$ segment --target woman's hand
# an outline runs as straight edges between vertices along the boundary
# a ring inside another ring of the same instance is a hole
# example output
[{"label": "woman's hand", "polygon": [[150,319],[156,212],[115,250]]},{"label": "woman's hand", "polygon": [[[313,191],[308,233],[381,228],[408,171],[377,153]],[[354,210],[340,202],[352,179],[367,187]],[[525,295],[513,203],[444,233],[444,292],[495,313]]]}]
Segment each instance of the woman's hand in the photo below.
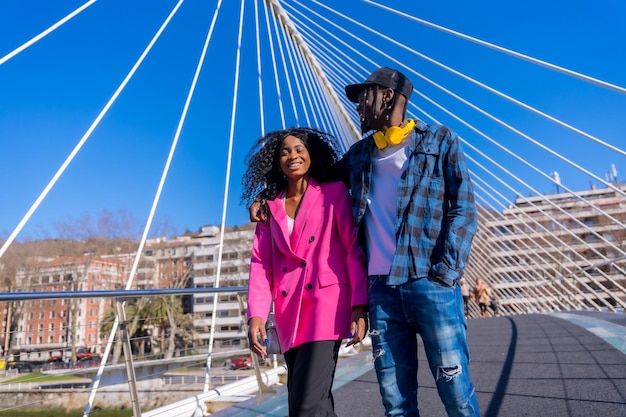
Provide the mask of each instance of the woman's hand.
[{"label": "woman's hand", "polygon": [[265,321],[260,317],[251,317],[248,323],[248,332],[249,346],[250,350],[263,358],[267,357],[265,350],[265,342],[264,342],[267,338],[265,327]]},{"label": "woman's hand", "polygon": [[352,317],[351,330],[352,338],[347,342],[346,346],[350,346],[355,344],[363,340],[368,329],[367,305],[354,306],[352,312]]}]

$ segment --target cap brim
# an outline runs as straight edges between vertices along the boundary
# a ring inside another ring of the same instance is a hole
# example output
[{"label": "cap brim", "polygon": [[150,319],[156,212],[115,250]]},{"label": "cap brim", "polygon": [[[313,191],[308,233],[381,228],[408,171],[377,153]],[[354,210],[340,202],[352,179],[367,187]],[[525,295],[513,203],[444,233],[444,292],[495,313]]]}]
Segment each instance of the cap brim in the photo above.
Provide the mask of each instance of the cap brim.
[{"label": "cap brim", "polygon": [[358,96],[359,94],[367,84],[363,83],[359,83],[361,84],[353,84],[345,86],[345,92],[347,97],[350,101],[354,103],[358,103]]}]

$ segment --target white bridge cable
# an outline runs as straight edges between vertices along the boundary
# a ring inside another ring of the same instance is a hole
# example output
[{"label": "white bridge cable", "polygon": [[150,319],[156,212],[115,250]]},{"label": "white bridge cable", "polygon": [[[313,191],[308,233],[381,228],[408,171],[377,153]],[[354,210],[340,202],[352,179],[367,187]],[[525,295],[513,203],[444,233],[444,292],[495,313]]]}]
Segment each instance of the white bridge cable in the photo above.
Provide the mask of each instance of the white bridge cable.
[{"label": "white bridge cable", "polygon": [[[459,101],[526,140],[546,152],[606,186],[612,189],[623,196],[626,196],[626,193],[611,183],[599,177],[580,165],[570,160],[559,153],[544,145],[542,143],[502,120],[442,86],[434,81],[407,67],[407,70],[413,73],[427,82],[445,92]],[[480,135],[492,143],[508,153],[521,162],[525,162],[518,155],[489,137],[485,135]],[[441,109],[458,120],[461,120],[434,101],[417,90],[417,93],[432,104]],[[549,175],[529,165],[537,172],[550,181],[556,184],[555,180]],[[468,123],[463,123],[469,127],[471,127]]]},{"label": "white bridge cable", "polygon": [[[541,194],[529,184],[490,157],[467,141],[463,140],[463,143],[483,158],[488,161],[513,179],[526,187],[537,195]],[[549,199],[545,200],[558,211],[562,213],[573,222],[584,228],[589,232],[605,242],[615,250],[620,253],[625,254],[624,250],[616,246],[611,242],[605,239],[574,216]],[[616,220],[608,213],[592,204],[588,201],[583,199],[574,192],[565,187],[572,195],[577,197],[590,207],[594,209],[608,219],[613,221],[621,227],[625,227],[620,222]],[[492,174],[493,178],[502,185],[514,192],[518,195],[522,196],[524,194],[511,187],[509,183],[504,181],[500,175]],[[598,255],[604,257],[601,253],[597,252],[597,250],[579,237],[568,228],[564,230],[570,234],[577,240],[587,246]],[[520,197],[536,208],[543,214],[549,218],[553,217],[527,199]],[[482,132],[472,126],[468,126],[479,134],[490,138]],[[477,166],[482,167],[476,160],[469,155],[466,155],[468,159],[473,161]],[[462,123],[466,124],[462,119],[458,119]],[[533,168],[535,166],[529,165]]]},{"label": "white bridge cable", "polygon": [[[626,88],[585,75],[542,60],[537,59],[485,41],[460,33],[415,17],[406,13],[400,12],[390,7],[379,4],[369,0],[361,0],[361,1],[386,10],[403,17],[421,24],[458,37],[489,48],[541,66],[600,86],[626,95]],[[319,4],[319,2],[312,0],[314,3]]]},{"label": "white bridge cable", "polygon": [[64,24],[85,10],[96,2],[98,0],[90,0],[48,28],[20,46],[7,54],[3,57],[0,58],[0,65],[1,65],[45,37]]},{"label": "white bridge cable", "polygon": [[[310,10],[309,9],[309,11],[310,11]],[[295,19],[295,18],[294,17],[294,19]]]},{"label": "white bridge cable", "polygon": [[[507,275],[517,277],[520,282],[525,282],[538,280],[533,275],[525,274],[505,259],[498,257],[493,257],[492,254],[503,250],[497,247],[487,239],[480,239],[480,232],[476,237],[472,245],[472,255],[467,270],[467,274],[486,277],[494,275],[494,270],[497,274],[497,268],[494,268],[494,264],[507,271]],[[519,297],[523,290],[540,291],[546,298],[550,295],[546,286],[532,287],[524,286],[520,288],[514,288],[512,289],[507,286],[498,285],[492,281],[491,286],[492,290],[505,293],[513,298]],[[477,252],[481,255],[477,261],[475,256]],[[475,269],[480,269],[481,273],[475,274]],[[513,290],[517,291],[512,295]],[[490,212],[489,216],[494,216]],[[543,266],[539,267],[545,270]]]},{"label": "white bridge cable", "polygon": [[[341,92],[337,95],[340,104],[346,109],[352,109],[355,105],[349,102],[345,96],[343,86],[360,78],[358,77],[349,75],[345,68],[353,68],[347,64],[350,60],[356,66],[360,65],[350,57],[345,56],[345,59],[340,59],[338,55],[334,54],[330,50],[329,52],[334,55],[334,59],[330,57],[323,51],[318,46],[320,40],[313,36],[307,36],[306,32],[309,27],[304,23],[296,18],[292,15],[290,15],[299,28],[300,32],[307,41],[309,49],[317,59],[320,67],[325,74],[328,85],[332,86],[334,91]],[[358,126],[358,118],[355,111],[349,111],[347,116],[351,122],[351,126],[354,131],[354,126]],[[346,138],[360,136],[354,133],[344,132]],[[352,142],[343,139],[344,144],[346,148],[350,146]],[[344,78],[338,79],[336,74],[342,74]],[[329,101],[326,95],[322,94],[326,102]],[[362,71],[366,73],[366,69],[362,67]],[[322,49],[329,50],[322,45]],[[329,103],[332,108],[334,103]],[[343,65],[338,65],[339,61]]]},{"label": "white bridge cable", "polygon": [[[241,0],[239,20],[239,27],[237,43],[234,82],[233,99],[231,113],[230,129],[225,182],[224,189],[223,206],[219,239],[217,265],[215,283],[214,287],[219,288],[220,282],[222,258],[224,245],[224,239],[230,180],[235,126],[238,98],[239,83],[241,60],[241,50],[243,34],[243,26],[245,6],[245,0]],[[213,294],[212,315],[211,328],[209,334],[209,343],[205,373],[205,380],[203,392],[208,392],[210,387],[210,373],[216,323],[217,311],[217,293]]]},{"label": "white bridge cable", "polygon": [[[321,99],[330,119],[329,123],[334,127],[333,130],[339,142],[341,148],[344,152],[352,145],[354,138],[354,129],[353,124],[356,125],[357,119],[355,118],[356,114],[354,111],[348,113],[349,120],[346,122],[352,124],[348,127],[340,114],[338,114],[335,103],[328,99],[323,90],[320,91]],[[325,72],[326,78],[328,85],[332,87],[335,74],[327,69],[324,61],[319,61],[321,70]],[[340,105],[343,105],[348,110],[351,106],[346,103],[344,97],[340,97]]]},{"label": "white bridge cable", "polygon": [[[492,139],[479,130],[437,103],[436,103],[418,91],[417,93],[425,99],[445,112],[480,135],[484,137],[532,169],[539,172],[552,181],[552,178],[543,173],[538,169]],[[607,245],[612,247],[616,251],[623,252],[614,243],[601,236],[582,222],[551,201],[549,201],[555,208],[570,217],[573,221],[581,226],[601,240],[605,241]],[[564,189],[596,211],[604,215],[622,227],[625,227],[622,223],[607,213],[588,201],[573,192],[561,184]],[[594,247],[583,241],[580,237],[576,235],[566,227],[566,232],[570,234],[577,240],[588,246],[590,250],[598,256],[608,260],[607,258]],[[538,195],[540,195],[539,192],[500,165],[491,160],[495,165],[526,186]],[[586,262],[591,262],[583,257],[582,254],[577,254]],[[462,141],[469,146],[472,146],[467,141]],[[475,147],[473,149],[480,153]],[[502,185],[508,186],[506,183]],[[620,287],[622,285],[616,284]]]},{"label": "white bridge cable", "polygon": [[321,69],[316,57],[310,53],[306,40],[302,38],[301,34],[295,27],[288,13],[275,0],[269,0],[276,4],[276,9],[280,11],[281,21],[296,45],[298,50],[300,50],[306,61],[315,74],[315,78],[319,80],[327,98],[331,101],[335,103],[336,110],[341,118],[345,120],[344,123],[348,127],[353,129],[353,133],[352,137],[356,141],[360,136],[354,125],[349,122],[350,118],[344,106],[340,106],[340,101],[339,96],[344,94],[337,95],[335,90],[325,88],[328,84],[325,74]]},{"label": "white bridge cable", "polygon": [[[507,307],[521,313],[526,312],[518,306],[521,304],[526,306],[533,305],[528,303],[529,293],[538,298],[540,293],[544,298],[550,296],[546,287],[530,287],[519,284],[534,279],[518,273],[507,273],[511,277],[516,277],[518,281],[516,287],[504,286],[501,281],[495,281],[491,280],[490,286],[495,293],[499,295],[500,304],[507,304]],[[477,256],[488,260],[494,250],[499,250],[479,239],[472,246],[472,255],[470,259],[471,268],[468,266],[464,275],[470,280],[474,281],[479,277],[488,277],[493,275],[493,271],[499,267],[505,270],[514,270],[510,263],[505,262],[498,258],[493,263],[486,263],[482,268],[477,268],[474,260]],[[476,238],[480,237],[479,233]]]},{"label": "white bridge cable", "polygon": [[[284,4],[296,13],[308,21],[322,32],[325,33],[339,44],[356,55],[362,58],[365,62],[369,62],[372,66],[376,67],[378,66],[376,62],[363,52],[357,49],[353,46],[337,36],[321,25],[306,14],[296,9],[293,9],[292,5]],[[371,71],[364,66],[360,66],[362,71],[358,75],[359,80],[364,79]],[[358,38],[331,22],[327,21],[330,24],[341,30],[345,33],[358,40]],[[296,15],[286,11],[290,18],[294,20],[297,19]],[[346,57],[349,56],[342,50],[340,53]],[[349,83],[355,82],[355,79],[349,81]],[[325,19],[322,15],[318,15],[320,18]],[[339,51],[336,43],[334,46]],[[310,32],[316,32],[311,29]],[[302,21],[298,21],[303,25]],[[323,37],[324,41],[328,42]],[[352,59],[353,62],[356,62]]]},{"label": "white bridge cable", "polygon": [[[399,66],[466,105],[500,125],[504,127],[523,138],[529,142],[575,168],[608,187],[625,196],[626,192],[621,190],[611,183],[599,177],[586,169],[564,157],[559,153],[555,151],[498,118],[436,82],[411,68],[401,61],[385,53],[379,48],[373,46],[341,26],[333,22],[309,8],[302,6],[308,11],[362,44],[394,62]],[[362,28],[419,56],[445,68],[451,70],[450,68],[443,65],[388,37],[379,33],[364,25],[342,14],[335,12],[340,16],[346,19]],[[626,152],[598,139],[598,142],[625,156]],[[321,4],[321,6],[334,12],[335,11]],[[478,82],[468,77],[466,78],[476,83]],[[589,138],[594,138],[590,135],[584,135]],[[458,76],[462,74],[455,71]],[[300,4],[297,0],[293,2]],[[497,91],[490,88],[492,92]]]},{"label": "white bridge cable", "polygon": [[167,19],[159,29],[141,55],[96,118],[48,183],[42,192],[4,243],[0,249],[0,259],[6,251],[43,201],[80,150],[112,106],[126,86],[146,57],[179,7],[183,0],[181,0],[170,14]]},{"label": "white bridge cable", "polygon": [[[306,60],[307,56],[303,55],[301,58],[303,61],[303,66],[306,71],[307,82],[311,89],[313,99],[316,104],[312,111],[318,112],[321,123],[319,130],[326,131],[332,133],[334,132],[336,137],[339,129],[332,117],[332,111],[330,107],[331,103],[322,86],[322,80],[319,79],[312,66],[308,64]],[[310,55],[308,47],[305,53]]]},{"label": "white bridge cable", "polygon": [[[530,247],[523,238],[515,238],[515,241],[523,246],[531,253],[535,256],[526,256],[524,258],[538,265],[535,257],[537,250],[562,268],[561,272],[555,268],[554,274],[562,280],[563,274],[562,270],[567,270],[569,267],[553,255],[553,252],[561,254],[562,248],[553,243],[560,242],[564,245],[569,246],[559,237],[551,231],[548,230],[534,218],[527,213],[517,214],[511,212],[511,216],[515,218],[520,224],[512,224],[517,233],[513,236],[521,235],[526,237],[526,239],[535,243],[537,247]],[[554,242],[547,239],[540,235],[536,239],[520,226],[527,225],[523,218],[533,223],[554,239]],[[485,192],[487,191],[479,183],[484,183],[486,187],[490,189],[506,201],[503,195],[499,192],[486,181],[484,181],[476,174],[472,172],[472,178],[476,179],[475,186]],[[489,173],[497,180],[502,183],[498,177],[486,169],[476,161],[472,161],[482,169]],[[549,214],[538,208],[545,216],[560,225],[560,222]],[[584,281],[574,277],[583,286],[589,290],[592,290]],[[576,239],[577,235],[573,234],[568,228],[561,226],[563,230],[569,233]],[[579,254],[579,259],[584,262],[591,262]],[[543,262],[547,261],[545,257],[539,257]],[[543,285],[546,281],[542,281],[537,285]],[[504,205],[500,203],[501,208],[507,209]],[[493,201],[499,201],[492,196],[491,196]],[[476,195],[482,198],[480,192]],[[588,295],[581,293],[587,299]],[[537,243],[538,239],[543,243]],[[581,291],[575,287],[573,287],[577,291]],[[589,298],[589,302],[595,303]],[[494,206],[493,210],[498,210]],[[549,251],[550,247],[554,251]],[[552,263],[548,265],[552,268]],[[589,276],[588,277],[593,280],[593,277]],[[497,251],[491,253],[498,253]]]},{"label": "white bridge cable", "polygon": [[[329,130],[330,124],[327,117],[324,116],[321,111],[323,94],[320,93],[319,81],[312,81],[312,79],[316,78],[312,73],[311,66],[306,62],[312,58],[306,54],[309,54],[304,44],[295,46],[297,52],[293,50],[294,46],[290,43],[292,54],[289,56],[295,56],[299,74],[303,84],[309,87],[305,90],[308,92],[307,97],[309,102],[309,106],[303,106],[304,109],[312,113],[316,124],[321,126],[324,130]],[[323,118],[322,122],[318,122],[316,114],[320,114],[320,117]]]},{"label": "white bridge cable", "polygon": [[307,51],[306,47],[301,40],[298,42],[293,42],[290,44],[298,71],[297,74],[301,81],[302,88],[305,93],[306,100],[308,105],[303,106],[303,111],[311,115],[313,119],[313,125],[308,126],[323,130],[327,130],[327,128],[322,121],[319,120],[321,117],[319,110],[316,90],[311,79],[310,72],[310,66],[305,55]]},{"label": "white bridge cable", "polygon": [[[511,263],[505,263],[497,257],[490,260],[490,269],[485,273],[476,275],[486,277],[491,276],[492,289],[501,294],[506,294],[506,300],[501,300],[501,304],[507,304],[509,308],[521,303],[530,307],[539,305],[542,310],[548,302],[554,308],[553,294],[562,292],[570,294],[577,293],[587,301],[590,306],[600,307],[590,296],[568,281],[564,281],[570,288],[566,288],[560,280],[551,281],[537,276],[531,272],[516,272],[521,268]],[[476,252],[487,259],[492,257],[494,253],[503,248],[483,247],[487,245],[477,238],[478,242],[473,243],[472,252],[475,256]],[[473,260],[467,270],[468,275],[472,274],[474,270]],[[555,302],[565,308],[568,308],[560,299]],[[529,258],[532,264],[541,265],[533,258]],[[531,294],[536,302],[527,302]],[[580,306],[570,303],[571,308]],[[505,281],[503,277],[509,277],[510,281]],[[545,268],[541,267],[540,271],[545,273]],[[529,311],[518,311],[523,314]],[[579,302],[578,298],[571,301]],[[517,281],[511,278],[517,276]],[[498,271],[499,266],[503,271]],[[558,276],[558,273],[552,275]]]},{"label": "white bridge cable", "polygon": [[[309,46],[322,65],[335,70],[326,72],[328,76],[334,73],[341,74],[343,81],[347,83],[346,80],[352,80],[356,81],[360,75],[369,71],[353,58],[341,50],[334,44],[322,36],[316,36],[315,31],[305,23],[295,18],[294,19],[305,38],[309,42]],[[360,71],[347,72],[356,67]],[[343,98],[344,94],[338,95]]]},{"label": "white bridge cable", "polygon": [[[354,129],[351,122],[354,112],[350,112],[345,115],[349,118],[343,121],[338,111],[337,105],[342,105],[343,110],[351,109],[352,106],[345,106],[344,102],[345,100],[344,95],[337,97],[338,102],[333,101],[326,92],[327,92],[323,85],[330,86],[329,75],[324,66],[324,62],[317,59],[318,55],[314,53],[311,45],[307,45],[309,53],[313,53],[312,59],[316,60],[318,69],[323,73],[324,79],[321,80],[314,68],[309,66],[310,77],[313,81],[318,102],[320,106],[319,111],[323,120],[326,120],[329,126],[334,126],[334,131],[337,132],[336,136],[341,137],[346,149],[351,143],[347,138],[357,139],[354,134],[348,136],[348,130],[351,126]],[[350,123],[350,126],[346,126],[346,123]],[[339,136],[338,132],[341,132],[341,136]]]},{"label": "white bridge cable", "polygon": [[259,108],[260,116],[259,114],[260,126],[260,136],[265,136],[265,125],[264,108],[263,93],[262,70],[261,47],[260,34],[259,23],[258,4],[258,0],[254,0],[255,28],[256,49],[257,67],[258,84],[259,100]]},{"label": "white bridge cable", "polygon": [[[490,200],[497,203],[501,209],[507,209],[506,205],[501,201],[494,197],[486,188],[490,189],[494,193],[506,202],[506,198],[487,181],[472,171],[472,175],[474,186],[490,197]],[[556,263],[565,269],[565,264],[561,263],[558,259],[554,258],[551,251],[548,250],[550,247],[558,251],[560,249],[543,236],[539,236],[539,240],[543,241],[543,245],[538,245],[538,249],[532,249],[533,250],[538,250],[550,258]],[[534,223],[545,232],[553,237],[557,242],[562,240],[553,233],[547,230],[544,226],[531,216],[526,213],[521,214],[523,215],[511,214],[521,225],[528,224],[522,220],[522,216],[527,220]],[[514,224],[515,231],[529,240],[535,242],[538,240],[528,233],[517,224]],[[468,157],[473,162],[479,167],[496,179],[496,175],[486,169],[476,161]],[[519,239],[520,243],[530,250],[531,247],[527,246],[524,239]],[[496,211],[501,212],[491,204],[484,207],[489,207]],[[556,222],[556,220],[547,213],[546,214],[549,218]],[[477,196],[486,201],[480,193],[477,193]]]},{"label": "white bridge cable", "polygon": [[332,115],[337,113],[331,109],[331,104],[329,99],[325,93],[322,83],[314,72],[312,68],[309,67],[308,72],[312,82],[313,82],[315,95],[318,106],[318,111],[324,126],[327,126],[323,129],[337,133],[340,127],[335,122],[335,120]]},{"label": "white bridge cable", "polygon": [[[345,71],[344,67],[339,66],[333,59],[322,59],[320,62],[321,69],[325,71],[328,83],[335,90],[344,92],[344,94],[339,97],[341,105],[347,109],[353,109],[356,105],[350,102],[345,95],[344,88],[346,84],[356,82],[357,77],[352,77]],[[349,111],[349,118],[353,124],[357,125],[359,124],[358,115],[353,111]],[[327,58],[323,52],[318,53],[318,57],[320,56]],[[312,50],[317,51],[314,46]],[[353,80],[348,82],[348,79]]]},{"label": "white bridge cable", "polygon": [[[513,192],[526,202],[534,207],[548,218],[556,221],[553,216],[546,212],[530,201],[522,197],[523,193],[513,187],[500,176],[487,169],[474,158],[470,154],[466,154],[467,159],[473,162],[477,166],[490,174],[494,180]],[[530,190],[538,195],[538,191],[509,170],[497,162],[467,141],[463,140],[464,145],[468,147],[516,181],[525,186]],[[549,199],[546,199],[551,205],[572,221],[587,229],[588,231],[593,233],[592,230],[570,213],[566,211]],[[568,227],[564,229],[581,243],[593,250],[593,247],[572,232]],[[598,209],[602,215],[610,219],[612,218],[605,210]],[[529,217],[532,222],[537,222],[537,220]],[[625,253],[615,246],[615,249],[623,253]],[[604,239],[601,236],[597,235],[600,239]],[[479,134],[483,133],[477,130]]]},{"label": "white bridge cable", "polygon": [[[339,124],[343,133],[341,140],[344,150],[348,149],[354,141],[354,131],[360,123],[358,115],[354,109],[356,105],[348,101],[344,93],[339,99],[341,104],[344,108],[350,110],[348,115],[350,123],[350,126],[346,127],[342,121],[341,116],[335,113],[335,118]],[[344,86],[348,83],[344,80],[348,78],[348,76],[341,68],[337,68],[331,60],[320,60],[320,67],[325,71],[327,80],[330,86],[336,91],[344,91]],[[343,78],[339,78],[336,71],[343,72],[344,76]],[[333,103],[329,103],[329,106],[333,108]],[[329,68],[329,63],[333,68]],[[352,137],[352,141],[348,139]]]},{"label": "white bridge cable", "polygon": [[[302,51],[299,44],[292,42],[289,45],[291,49],[295,65],[297,69],[296,75],[296,79],[299,79],[301,88],[300,92],[306,100],[306,105],[304,102],[303,104],[302,110],[305,114],[308,122],[306,126],[319,127],[322,125],[318,119],[315,106],[312,100],[312,92],[302,58]],[[312,123],[310,120],[312,117]]]},{"label": "white bridge cable", "polygon": [[[486,236],[482,230],[482,224],[479,224],[479,228],[473,244],[470,259],[464,275],[467,279],[468,283],[475,280],[479,277],[490,277],[496,269],[494,265],[508,271],[507,276],[509,279],[516,278],[519,283],[526,282],[526,277],[512,268],[512,264],[505,259],[498,258],[490,259],[495,251],[500,250]],[[524,296],[526,287],[521,285],[511,288],[504,286],[502,281],[492,281],[490,283],[491,288],[499,297],[501,304],[507,304],[507,308],[519,313],[526,312],[526,309],[520,308],[520,304],[524,305],[528,305],[527,301],[529,297]],[[540,292],[546,291],[545,287],[539,287]],[[483,221],[480,217],[478,221]]]},{"label": "white bridge cable", "polygon": [[304,70],[307,83],[314,105],[312,111],[318,114],[320,122],[319,126],[316,126],[317,129],[336,135],[338,128],[331,119],[331,111],[328,106],[328,102],[324,96],[324,92],[319,81],[311,68],[301,55],[302,66]]},{"label": "white bridge cable", "polygon": [[275,86],[277,94],[277,101],[281,123],[281,128],[284,129],[286,128],[285,116],[282,99],[280,84],[278,74],[278,68],[276,60],[276,54],[274,48],[274,40],[272,34],[271,27],[271,23],[269,18],[269,14],[268,7],[265,1],[263,1],[263,5],[265,20],[265,24],[267,32],[267,37],[269,44]]},{"label": "white bridge cable", "polygon": [[[534,224],[539,227],[537,229],[533,228],[534,231],[542,232],[552,237],[555,241],[551,241],[540,235],[539,238],[543,243],[537,245],[540,251],[551,258],[565,270],[568,270],[568,276],[573,273],[582,272],[599,286],[604,288],[608,294],[609,290],[587,273],[587,269],[596,267],[592,261],[586,258],[579,252],[573,251],[581,262],[588,265],[587,267],[579,267],[574,271],[569,271],[566,265],[552,255],[548,248],[552,248],[557,253],[563,252],[562,246],[571,246],[571,243],[566,243],[558,236],[548,229],[535,218],[526,213],[519,215],[511,213],[522,225]],[[591,243],[587,242],[568,228],[563,225],[559,220],[530,201],[529,204],[542,214],[544,218],[549,219],[559,226],[562,231],[572,236],[574,240],[581,244],[604,260],[604,262],[611,262],[611,260],[597,250]],[[506,187],[511,189],[511,187],[498,176],[487,169],[475,160],[468,156],[469,160],[488,173],[497,181]],[[599,270],[598,272],[620,290],[626,291],[624,287],[616,281],[607,276],[603,271]],[[536,241],[537,239],[528,234],[518,225],[514,225],[515,229],[522,234],[527,236],[529,240]],[[487,181],[482,181],[490,188],[502,198],[506,200],[503,196],[490,185]],[[611,244],[606,238],[599,237],[606,244]],[[616,269],[624,274],[623,270],[616,265],[614,265]],[[626,306],[621,300],[615,299],[617,303]],[[568,215],[570,220],[575,220],[574,216]],[[580,283],[592,290],[585,282]],[[480,179],[475,173],[472,178]],[[561,242],[559,247],[553,242]],[[560,272],[561,280],[565,275]],[[523,239],[519,239],[520,244],[524,242]],[[522,220],[522,215],[527,221]]]},{"label": "white bridge cable", "polygon": [[295,101],[294,92],[291,82],[290,74],[289,70],[287,66],[287,60],[285,52],[283,45],[286,42],[284,30],[282,26],[279,22],[277,18],[275,13],[271,13],[274,32],[279,49],[281,60],[283,72],[287,86],[291,107],[296,123],[299,124],[297,109]]},{"label": "white bridge cable", "polygon": [[[292,76],[295,84],[295,90],[291,93],[294,97],[293,109],[296,114],[299,114],[298,107],[295,103],[295,99],[299,98],[301,107],[306,110],[306,105],[304,101],[303,94],[299,80],[299,74],[295,65],[295,58],[293,55],[293,45],[290,39],[284,24],[284,20],[280,20],[279,25],[281,30],[280,33],[282,37],[282,44],[286,52],[286,59],[291,69],[285,72],[290,79]],[[308,115],[305,111],[306,126],[310,126],[311,122]],[[296,117],[297,123],[300,124],[299,117]]]},{"label": "white bridge cable", "polygon": [[[425,95],[419,91],[415,91],[418,95],[475,132],[512,157],[525,165],[535,172],[547,179],[547,180],[556,184],[554,179],[514,152],[499,143],[492,138],[465,121],[461,118]],[[626,228],[626,224],[605,212],[594,204],[584,199],[572,190],[562,184],[559,184],[563,189],[599,213],[604,213],[612,221],[622,227]],[[585,173],[589,174],[594,178],[598,178],[593,174],[589,173],[589,171],[570,161],[554,151],[549,152]],[[526,184],[529,190],[533,191],[536,195],[540,195],[541,193],[514,175],[508,170],[498,164],[499,167],[513,177],[518,179],[519,183]],[[521,136],[526,137],[536,143],[536,141],[506,123],[502,122],[512,130]],[[606,184],[620,195],[626,195],[625,192],[611,184]],[[481,110],[479,110],[489,117],[500,120]],[[614,248],[618,249],[614,244],[609,242]],[[590,229],[590,233],[598,234]],[[472,103],[467,103],[473,107]],[[464,142],[469,145],[469,142]],[[545,146],[541,145],[542,149]]]},{"label": "white bridge cable", "polygon": [[[479,81],[432,58],[417,51],[416,49],[408,47],[404,44],[373,30],[369,27],[358,22],[326,6],[322,6],[327,9],[364,29],[389,42],[461,78],[492,93],[497,96],[506,100],[550,121],[620,154],[626,157],[626,150],[621,149],[590,134],[533,107]],[[414,20],[422,20],[402,13],[401,16]],[[569,71],[565,74],[573,76],[574,73]],[[518,58],[524,55],[515,53]],[[608,85],[600,84],[604,87],[608,88]],[[626,92],[625,88],[623,92]]]},{"label": "white bridge cable", "polygon": [[[346,84],[355,82],[355,79],[350,79],[352,80],[341,82],[342,86],[340,87],[335,86],[335,91],[340,91],[339,97],[340,97],[339,101],[343,104],[344,109],[353,107],[353,104],[348,102],[343,92],[343,88]],[[356,128],[359,124],[356,112],[353,111],[346,117],[353,122],[349,125],[353,128],[353,137],[360,137],[360,133],[356,132]],[[369,61],[372,65],[376,65],[376,63],[370,59],[364,54],[361,53],[348,44],[337,38],[337,41],[343,44],[349,49],[353,50],[354,53],[361,56],[364,60]],[[356,79],[363,79],[366,75],[361,75]],[[320,27],[321,31],[326,29]],[[293,18],[293,15],[289,14],[289,16]],[[349,146],[349,143],[346,145]],[[364,69],[364,73],[366,72]]]},{"label": "white bridge cable", "polygon": [[292,49],[292,56],[294,57],[294,61],[297,68],[297,75],[299,79],[302,90],[303,96],[307,103],[303,105],[302,111],[307,115],[307,120],[312,119],[312,122],[309,122],[308,126],[317,128],[321,128],[322,124],[319,119],[319,114],[314,103],[314,96],[309,78],[306,69],[306,65],[303,60],[302,55],[302,51],[299,44],[292,43],[290,45]]},{"label": "white bridge cable", "polygon": [[[97,125],[117,98],[123,89],[132,77],[172,19],[178,11],[184,0],[179,0],[165,20],[126,77],[92,125],[79,144],[81,146]],[[162,175],[144,231],[126,286],[127,290],[131,288],[132,283],[139,261],[152,221],[160,195],[169,167],[177,141],[177,136],[174,140],[165,166]],[[96,375],[93,380],[89,398],[84,413],[84,417],[88,416],[91,410],[99,385],[104,368],[119,325],[119,317],[116,316]],[[79,151],[77,146],[71,156],[72,158]],[[65,165],[69,164],[69,157]]]}]

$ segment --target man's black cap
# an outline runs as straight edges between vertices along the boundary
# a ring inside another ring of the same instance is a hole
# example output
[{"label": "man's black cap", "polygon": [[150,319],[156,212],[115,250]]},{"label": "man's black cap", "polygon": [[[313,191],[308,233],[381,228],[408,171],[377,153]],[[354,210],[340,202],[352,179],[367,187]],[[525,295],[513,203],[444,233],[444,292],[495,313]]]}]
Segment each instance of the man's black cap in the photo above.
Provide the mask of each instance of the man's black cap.
[{"label": "man's black cap", "polygon": [[366,87],[374,84],[393,89],[403,95],[408,99],[412,92],[413,86],[409,79],[405,75],[398,71],[387,67],[381,67],[374,71],[363,83],[347,85],[345,88],[346,95],[349,100],[354,103],[358,103],[358,94]]}]

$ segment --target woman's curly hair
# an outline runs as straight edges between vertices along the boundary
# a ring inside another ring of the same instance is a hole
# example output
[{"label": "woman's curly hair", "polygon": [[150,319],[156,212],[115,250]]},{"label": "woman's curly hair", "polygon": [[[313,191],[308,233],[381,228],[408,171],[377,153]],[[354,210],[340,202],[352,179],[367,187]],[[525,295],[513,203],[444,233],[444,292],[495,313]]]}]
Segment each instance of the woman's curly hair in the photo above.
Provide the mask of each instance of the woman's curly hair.
[{"label": "woman's curly hair", "polygon": [[340,153],[336,138],[332,135],[312,128],[299,127],[289,129],[273,131],[258,139],[246,157],[247,169],[242,178],[242,192],[241,203],[250,206],[255,199],[273,200],[286,186],[286,177],[281,170],[279,165],[280,149],[284,140],[288,136],[293,136],[301,139],[310,155],[311,163],[309,173],[312,178],[319,182],[327,182],[332,180],[330,167],[339,159]]}]

